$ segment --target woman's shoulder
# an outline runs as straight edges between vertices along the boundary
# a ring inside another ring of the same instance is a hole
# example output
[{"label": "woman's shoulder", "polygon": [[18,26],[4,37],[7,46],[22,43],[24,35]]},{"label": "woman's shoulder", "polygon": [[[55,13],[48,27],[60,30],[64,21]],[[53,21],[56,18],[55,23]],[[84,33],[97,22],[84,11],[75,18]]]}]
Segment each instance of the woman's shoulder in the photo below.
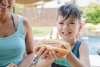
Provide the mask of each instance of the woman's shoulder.
[{"label": "woman's shoulder", "polygon": [[15,16],[19,18],[20,16],[23,21],[24,26],[26,26],[30,24],[30,22],[28,18],[21,15],[18,15],[14,14]]},{"label": "woman's shoulder", "polygon": [[[23,25],[25,29],[25,31],[27,31],[32,27],[29,19],[28,18],[21,15],[14,14],[15,17],[18,18],[22,17],[21,18],[23,22]],[[17,19],[17,20],[18,20],[19,19]]]},{"label": "woman's shoulder", "polygon": [[17,18],[21,17],[24,23],[28,23],[29,21],[29,19],[28,18],[21,15],[15,14],[12,15],[16,18]]}]

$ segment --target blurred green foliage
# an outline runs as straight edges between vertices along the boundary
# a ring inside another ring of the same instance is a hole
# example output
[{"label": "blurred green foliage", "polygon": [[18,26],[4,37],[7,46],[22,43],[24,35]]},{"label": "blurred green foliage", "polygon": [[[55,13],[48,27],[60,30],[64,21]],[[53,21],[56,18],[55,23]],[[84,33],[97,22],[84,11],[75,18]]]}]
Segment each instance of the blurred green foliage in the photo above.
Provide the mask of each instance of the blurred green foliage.
[{"label": "blurred green foliage", "polygon": [[13,13],[14,13],[18,14],[22,12],[21,7],[23,5],[17,4],[15,4],[14,8],[10,11]]},{"label": "blurred green foliage", "polygon": [[83,17],[86,18],[86,19],[88,23],[96,24],[100,23],[100,4],[91,3],[90,5],[83,9],[82,8],[83,13]]}]

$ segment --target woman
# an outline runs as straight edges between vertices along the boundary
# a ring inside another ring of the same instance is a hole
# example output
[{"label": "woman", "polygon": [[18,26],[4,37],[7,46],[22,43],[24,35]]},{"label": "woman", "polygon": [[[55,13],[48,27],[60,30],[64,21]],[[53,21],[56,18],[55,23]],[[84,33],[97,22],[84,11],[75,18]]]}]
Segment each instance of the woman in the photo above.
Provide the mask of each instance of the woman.
[{"label": "woman", "polygon": [[65,58],[58,53],[54,51],[49,51],[44,48],[45,47],[39,48],[38,45],[35,49],[36,51],[36,55],[37,55],[41,58],[39,58],[37,63],[36,66],[37,67],[51,67],[49,66],[54,67],[90,67],[89,56],[89,51],[88,47],[86,43],[77,39],[76,40],[77,35],[80,31],[82,27],[81,22],[81,16],[82,12],[75,6],[72,4],[66,4],[64,5],[63,5],[59,8],[58,9],[57,21],[56,23],[58,32],[61,37],[61,40],[65,41],[70,43],[71,48],[71,52],[70,50],[69,52],[66,56]]},{"label": "woman", "polygon": [[[13,15],[10,11],[14,6],[16,0],[0,0],[0,31],[1,29],[0,34],[0,67],[4,67],[8,66],[11,67],[9,66],[14,67],[14,66],[21,67],[28,67],[28,65],[32,62],[33,56],[34,51],[33,50],[34,47],[33,42],[32,30],[29,20],[27,18],[14,14]],[[24,57],[25,52],[27,55]]]}]

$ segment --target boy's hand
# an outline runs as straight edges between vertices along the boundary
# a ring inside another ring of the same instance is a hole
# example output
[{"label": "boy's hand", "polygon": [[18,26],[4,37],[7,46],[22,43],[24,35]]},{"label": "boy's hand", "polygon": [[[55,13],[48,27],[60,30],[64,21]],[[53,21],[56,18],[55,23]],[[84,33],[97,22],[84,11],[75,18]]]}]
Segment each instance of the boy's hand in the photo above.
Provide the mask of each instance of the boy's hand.
[{"label": "boy's hand", "polygon": [[[35,50],[36,55],[40,56],[39,57],[39,59],[36,65],[36,67],[49,67],[55,60],[64,59],[64,56],[60,55],[61,54],[54,51],[49,51],[44,48],[45,47],[40,48],[36,47]],[[42,63],[42,64],[41,65],[41,63]]]},{"label": "boy's hand", "polygon": [[65,57],[61,55],[61,54],[54,51],[50,51],[52,52],[49,52],[49,55],[52,60],[53,58],[53,62],[55,60],[63,59],[61,60],[65,59]]}]

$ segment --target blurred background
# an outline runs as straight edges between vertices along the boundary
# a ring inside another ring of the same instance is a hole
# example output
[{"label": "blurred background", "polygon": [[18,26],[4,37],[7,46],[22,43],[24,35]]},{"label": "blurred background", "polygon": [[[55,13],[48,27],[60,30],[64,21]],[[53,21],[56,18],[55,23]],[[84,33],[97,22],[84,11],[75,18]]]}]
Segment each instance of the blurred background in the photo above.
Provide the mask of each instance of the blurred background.
[{"label": "blurred background", "polygon": [[16,4],[12,11],[13,13],[21,15],[26,17],[29,18],[31,25],[32,23],[32,28],[33,32],[35,45],[36,45],[37,41],[41,39],[48,39],[50,38],[55,39],[57,34],[56,35],[57,31],[55,25],[56,20],[57,8],[66,3],[73,3],[73,4],[78,6],[82,11],[83,12],[82,19],[83,28],[81,32],[80,33],[81,39],[86,42],[87,42],[87,43],[89,47],[89,50],[90,54],[89,52],[90,56],[89,54],[91,65],[93,67],[100,67],[100,55],[99,57],[98,52],[100,48],[100,0],[33,0],[31,1],[27,0],[29,1],[25,0],[27,1],[21,0],[16,0]]}]

